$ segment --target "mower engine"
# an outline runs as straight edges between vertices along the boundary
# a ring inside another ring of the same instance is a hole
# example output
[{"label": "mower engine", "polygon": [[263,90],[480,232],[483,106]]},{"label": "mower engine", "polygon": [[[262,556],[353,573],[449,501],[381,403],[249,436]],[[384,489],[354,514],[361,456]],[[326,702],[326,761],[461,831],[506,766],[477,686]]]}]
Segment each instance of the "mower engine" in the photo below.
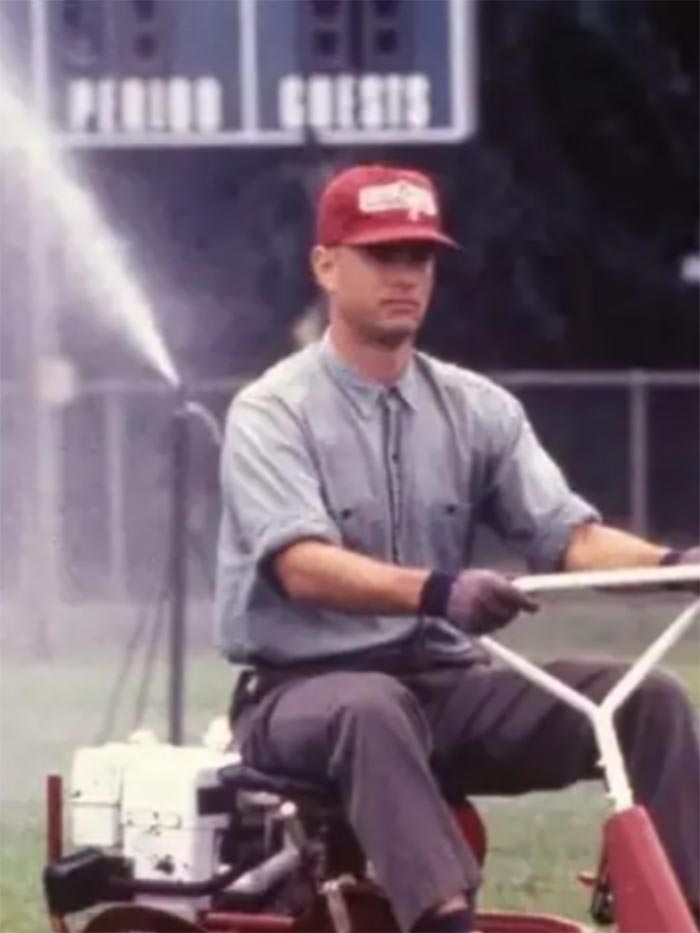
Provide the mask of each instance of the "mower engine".
[{"label": "mower engine", "polygon": [[158,882],[203,883],[221,871],[221,845],[230,823],[230,816],[226,811],[210,812],[201,807],[202,792],[218,787],[218,770],[240,760],[238,753],[214,750],[204,747],[178,747],[153,741],[146,744],[112,743],[103,746],[81,748],[74,755],[70,785],[70,815],[73,846],[99,850],[131,878],[146,883],[139,886],[147,893],[137,893],[135,900],[153,906],[164,907],[190,917],[209,904],[206,896],[179,898],[158,893]]},{"label": "mower engine", "polygon": [[44,883],[49,913],[58,918],[99,905],[125,901],[177,915],[192,922],[208,911],[269,911],[292,918],[310,909],[327,879],[366,877],[367,861],[343,817],[334,790],[288,776],[263,774],[241,762],[240,755],[221,744],[182,748],[150,741],[81,748],[75,753],[70,782],[69,806],[73,852],[60,857],[61,844],[53,846],[57,855],[44,870]]}]

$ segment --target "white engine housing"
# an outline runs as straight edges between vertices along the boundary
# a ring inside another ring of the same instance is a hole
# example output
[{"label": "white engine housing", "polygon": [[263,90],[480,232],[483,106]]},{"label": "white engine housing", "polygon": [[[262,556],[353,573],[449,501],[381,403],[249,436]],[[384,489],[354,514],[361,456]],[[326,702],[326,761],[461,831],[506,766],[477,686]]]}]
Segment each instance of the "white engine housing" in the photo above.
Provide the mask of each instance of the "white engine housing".
[{"label": "white engine housing", "polygon": [[[92,845],[118,853],[130,861],[135,878],[177,881],[204,881],[219,871],[218,851],[220,835],[229,823],[226,814],[201,816],[198,812],[198,790],[217,786],[219,768],[240,761],[238,753],[216,751],[206,747],[183,747],[152,742],[148,744],[116,743],[79,749],[74,755],[70,793],[73,844],[80,846]],[[189,915],[205,902],[185,898],[178,906],[170,896],[167,900],[167,910],[179,909]],[[148,896],[138,900],[166,907],[166,899]]]}]

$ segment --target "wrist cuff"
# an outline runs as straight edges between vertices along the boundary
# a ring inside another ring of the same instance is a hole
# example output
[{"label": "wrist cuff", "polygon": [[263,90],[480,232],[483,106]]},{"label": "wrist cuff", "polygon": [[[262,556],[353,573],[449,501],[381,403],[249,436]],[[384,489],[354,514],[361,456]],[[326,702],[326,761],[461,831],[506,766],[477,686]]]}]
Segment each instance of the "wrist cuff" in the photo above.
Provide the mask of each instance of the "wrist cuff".
[{"label": "wrist cuff", "polygon": [[676,549],[669,549],[664,552],[659,561],[659,566],[664,567],[678,565],[681,561],[683,556],[681,551]]},{"label": "wrist cuff", "polygon": [[447,606],[452,586],[455,580],[455,576],[441,571],[432,571],[425,582],[421,591],[418,606],[418,614],[422,616],[445,617],[447,613]]}]

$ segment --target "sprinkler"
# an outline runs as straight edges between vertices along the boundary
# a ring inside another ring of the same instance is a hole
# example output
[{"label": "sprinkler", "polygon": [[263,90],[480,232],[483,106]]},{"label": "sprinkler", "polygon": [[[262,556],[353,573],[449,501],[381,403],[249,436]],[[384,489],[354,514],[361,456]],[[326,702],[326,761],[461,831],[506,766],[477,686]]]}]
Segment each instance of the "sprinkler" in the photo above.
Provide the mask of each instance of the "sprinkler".
[{"label": "sprinkler", "polygon": [[169,653],[169,739],[175,746],[183,743],[183,723],[184,695],[187,585],[187,536],[189,449],[186,388],[180,384],[174,392],[175,405],[172,418],[171,479],[171,542],[169,576],[171,607]]},{"label": "sprinkler", "polygon": [[175,745],[183,745],[184,733],[185,662],[187,627],[186,617],[188,588],[187,583],[188,518],[190,451],[189,418],[200,419],[206,426],[215,444],[220,447],[222,439],[221,430],[212,413],[199,403],[188,399],[186,386],[180,383],[174,391],[174,404],[171,433],[171,511],[169,581],[170,603],[168,717],[169,723],[169,741]]},{"label": "sprinkler", "polygon": [[[174,399],[171,432],[171,517],[168,583],[171,610],[169,656],[169,733],[172,744],[182,744],[187,590],[187,529],[189,462],[188,418],[200,418],[218,446],[221,442],[221,432],[214,416],[202,405],[189,399],[157,324],[153,306],[126,259],[120,243],[105,220],[92,193],[80,183],[73,161],[61,148],[46,122],[42,93],[47,81],[39,71],[45,55],[36,53],[35,99],[33,107],[17,92],[13,72],[6,64],[7,50],[0,47],[0,122],[3,126],[2,151],[17,153],[17,166],[27,167],[33,199],[34,221],[39,233],[36,262],[46,262],[47,248],[43,231],[50,220],[61,233],[66,251],[78,261],[94,306],[103,324],[119,330],[171,387]],[[56,503],[45,491],[46,484],[37,483],[28,500],[28,510],[40,516],[56,514]],[[34,566],[51,566],[46,550],[53,535],[36,532],[29,548]],[[31,5],[36,18],[34,35],[44,36],[42,4]],[[43,434],[39,440],[44,464],[50,455],[50,441]],[[32,397],[37,423],[45,428],[45,415],[38,401]],[[47,313],[45,308],[32,307],[31,312],[43,326]],[[38,268],[33,270],[32,281],[41,283],[44,277]],[[32,352],[39,358],[44,347],[35,347]]]}]

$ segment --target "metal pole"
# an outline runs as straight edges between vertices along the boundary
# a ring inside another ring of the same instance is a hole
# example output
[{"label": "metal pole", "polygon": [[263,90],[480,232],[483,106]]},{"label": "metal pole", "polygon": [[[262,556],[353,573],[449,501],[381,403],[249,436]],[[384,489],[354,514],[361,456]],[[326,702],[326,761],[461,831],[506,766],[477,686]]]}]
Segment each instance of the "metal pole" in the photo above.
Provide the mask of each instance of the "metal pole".
[{"label": "metal pole", "polygon": [[[488,652],[522,675],[528,680],[586,716],[593,725],[608,786],[608,794],[617,813],[633,805],[632,793],[614,724],[615,711],[663,656],[700,617],[700,600],[696,600],[677,617],[634,663],[624,676],[598,704],[511,649],[488,637],[481,637],[480,642]],[[700,570],[691,567],[679,568],[675,567],[635,571],[637,576],[624,579],[615,571],[560,574],[569,585],[559,589],[575,589],[606,585],[600,580],[607,575],[611,581],[620,586],[635,586],[647,576],[647,582],[658,581],[660,572],[670,569],[693,572],[695,581],[700,577]],[[538,576],[523,578],[517,581],[528,592],[545,592],[552,589],[552,575],[543,575],[538,586]],[[587,582],[583,582],[586,576],[592,578]]]},{"label": "metal pole", "polygon": [[[58,603],[59,489],[55,416],[50,408],[42,388],[51,361],[55,358],[58,340],[52,306],[50,241],[40,198],[33,179],[29,176],[29,312],[27,325],[26,430],[26,481],[23,485],[23,536],[20,584],[21,599],[28,621],[34,628],[36,651],[44,656],[52,650],[51,625]],[[34,104],[39,120],[47,120],[49,107],[48,58],[48,32],[46,0],[31,0],[31,64]]]},{"label": "metal pole", "polygon": [[187,562],[187,538],[189,447],[189,439],[186,403],[183,390],[179,389],[176,394],[177,402],[172,425],[172,464],[170,560],[170,578],[169,582],[171,614],[170,635],[169,708],[169,741],[176,746],[182,744],[184,739],[185,658],[186,642]]},{"label": "metal pole", "polygon": [[641,536],[646,536],[649,531],[649,493],[648,484],[649,467],[648,390],[643,372],[635,372],[631,374],[629,407],[629,466],[630,488],[630,517],[632,529]]},{"label": "metal pole", "polygon": [[124,396],[116,393],[104,393],[107,467],[107,489],[109,518],[108,531],[110,543],[110,576],[113,595],[118,598],[124,598],[128,592],[126,557],[127,549],[125,527],[126,513],[125,494],[124,459],[126,452],[126,439],[124,406],[127,401]]},{"label": "metal pole", "polygon": [[685,584],[700,584],[700,566],[696,564],[688,564],[665,567],[648,567],[562,572],[548,574],[524,575],[515,578],[513,583],[524,592],[536,594],[548,592],[590,589],[597,587],[608,589]]}]

